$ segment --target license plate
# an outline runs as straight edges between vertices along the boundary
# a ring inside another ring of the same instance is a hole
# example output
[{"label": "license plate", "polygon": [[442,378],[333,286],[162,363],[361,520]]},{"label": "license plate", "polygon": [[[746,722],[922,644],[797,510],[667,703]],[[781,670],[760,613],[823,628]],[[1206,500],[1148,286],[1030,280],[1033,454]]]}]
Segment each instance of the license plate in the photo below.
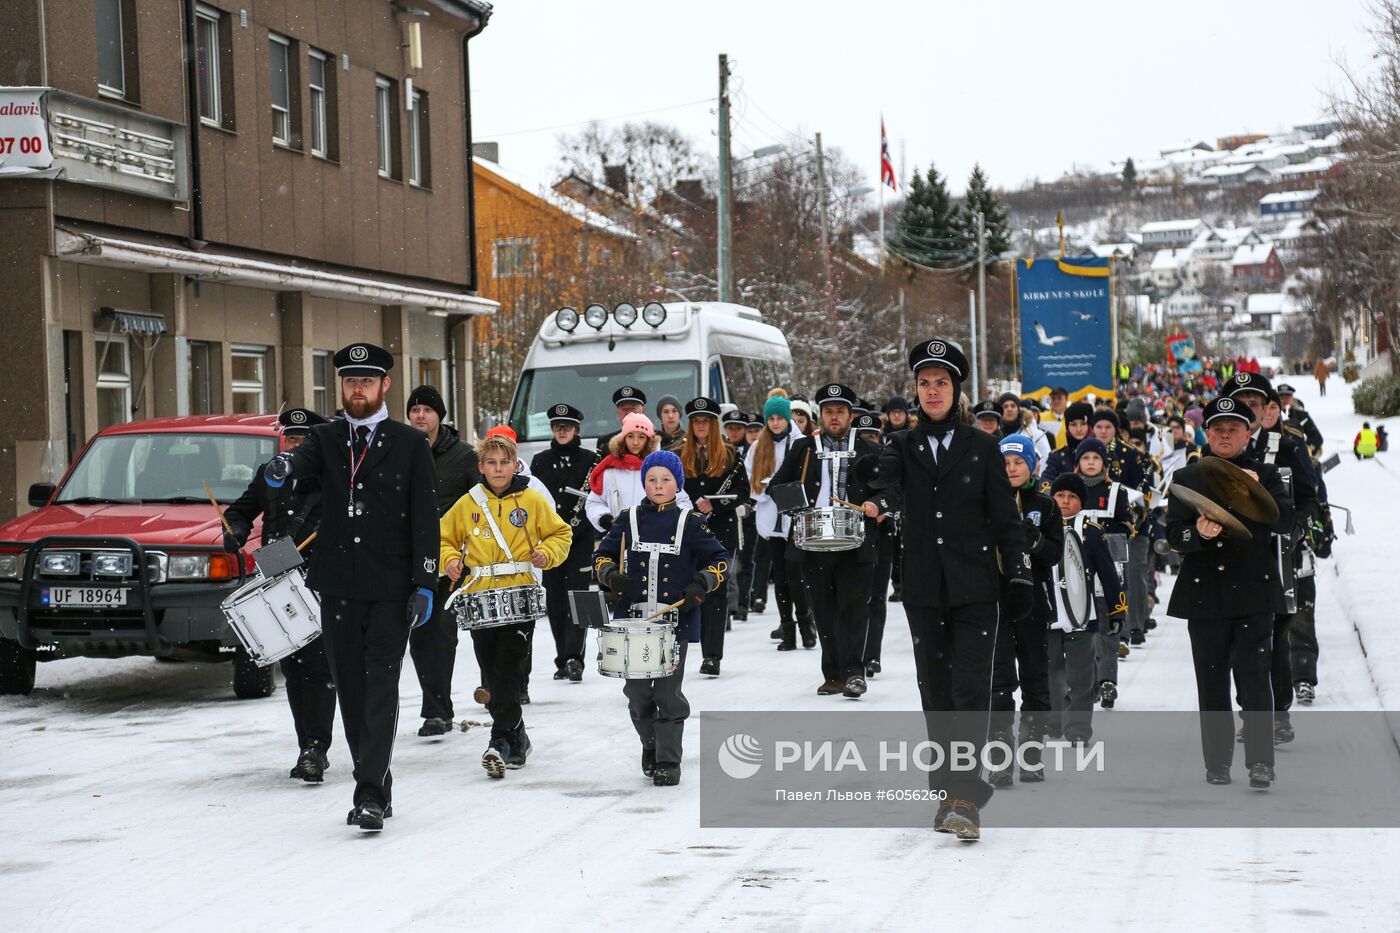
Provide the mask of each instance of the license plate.
[{"label": "license plate", "polygon": [[86,586],[46,587],[39,592],[42,606],[81,608],[112,608],[125,606],[127,602],[127,590],[119,587]]}]

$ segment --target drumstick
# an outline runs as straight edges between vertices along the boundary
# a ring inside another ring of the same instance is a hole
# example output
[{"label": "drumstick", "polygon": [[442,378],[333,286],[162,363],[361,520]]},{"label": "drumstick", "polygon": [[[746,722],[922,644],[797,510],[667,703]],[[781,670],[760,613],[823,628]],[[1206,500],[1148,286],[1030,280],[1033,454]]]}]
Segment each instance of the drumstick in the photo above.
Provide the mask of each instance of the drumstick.
[{"label": "drumstick", "polygon": [[650,621],[659,617],[670,611],[681,608],[686,600],[683,599],[659,609],[654,613],[643,620]]},{"label": "drumstick", "polygon": [[318,532],[314,531],[309,536],[297,546],[298,551],[305,549],[317,536]]},{"label": "drumstick", "polygon": [[210,500],[212,506],[225,530],[230,536],[234,536],[233,531],[221,508],[216,498],[205,480],[201,482],[204,490]]},{"label": "drumstick", "polygon": [[863,510],[862,506],[851,502],[834,497],[830,499],[835,504],[859,510]]}]

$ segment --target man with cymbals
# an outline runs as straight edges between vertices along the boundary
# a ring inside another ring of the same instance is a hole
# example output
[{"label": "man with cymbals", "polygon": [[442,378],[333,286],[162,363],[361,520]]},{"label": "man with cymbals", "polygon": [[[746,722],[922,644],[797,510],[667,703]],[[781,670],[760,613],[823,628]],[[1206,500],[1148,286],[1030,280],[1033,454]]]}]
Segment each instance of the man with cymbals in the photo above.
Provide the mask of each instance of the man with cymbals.
[{"label": "man with cymbals", "polygon": [[[986,740],[995,643],[1002,616],[1023,619],[1034,607],[1033,579],[1023,526],[996,437],[962,424],[959,408],[961,385],[969,371],[965,355],[953,342],[938,337],[916,343],[908,360],[916,382],[920,418],[915,429],[893,435],[882,449],[871,485],[895,499],[904,521],[904,603],[912,637],[922,710],[937,714],[927,717],[930,740],[946,749],[952,741],[969,741],[978,754]],[[945,757],[941,768],[930,772],[930,788],[948,792],[934,819],[934,829],[967,840],[980,838],[980,812],[994,792],[975,770],[955,769]]]},{"label": "man with cymbals", "polygon": [[1203,417],[1208,443],[1200,459],[1174,472],[1165,537],[1183,559],[1167,610],[1171,616],[1187,619],[1196,676],[1203,756],[1209,784],[1228,785],[1235,741],[1230,691],[1232,675],[1243,712],[1245,756],[1251,787],[1267,790],[1275,780],[1272,720],[1274,706],[1270,679],[1274,617],[1285,609],[1270,531],[1288,532],[1294,520],[1294,503],[1276,467],[1256,460],[1250,450],[1253,416],[1249,408],[1229,396],[1218,397],[1205,408]]},{"label": "man with cymbals", "polygon": [[299,448],[279,454],[265,468],[267,484],[276,488],[290,479],[318,478],[323,495],[318,541],[307,582],[321,597],[323,637],[339,700],[342,722],[354,764],[354,804],[346,823],[368,831],[382,830],[384,819],[392,815],[391,757],[399,707],[398,682],[411,627],[423,625],[432,615],[438,571],[438,528],[437,489],[432,454],[424,432],[390,418],[385,399],[391,384],[392,355],[382,348],[359,341],[338,351],[333,359],[341,385],[344,420],[314,427]]}]

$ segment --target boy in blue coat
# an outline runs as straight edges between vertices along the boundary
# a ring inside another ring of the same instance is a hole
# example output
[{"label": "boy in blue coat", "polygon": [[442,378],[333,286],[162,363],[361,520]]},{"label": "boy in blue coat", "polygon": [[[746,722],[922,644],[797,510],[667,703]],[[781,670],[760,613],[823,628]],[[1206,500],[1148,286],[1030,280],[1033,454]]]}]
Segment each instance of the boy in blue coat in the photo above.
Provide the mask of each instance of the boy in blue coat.
[{"label": "boy in blue coat", "polygon": [[633,723],[642,743],[642,771],[659,787],[679,784],[683,728],[690,707],[681,689],[688,643],[700,641],[700,605],[705,595],[723,589],[731,556],[707,526],[700,514],[676,507],[675,498],[684,483],[684,470],[679,457],[670,451],[658,450],[645,457],[641,468],[646,498],[636,509],[625,510],[615,520],[594,553],[594,569],[600,586],[618,595],[612,617],[625,619],[632,607],[640,604],[647,614],[683,599],[678,625],[679,661],[675,674],[663,678],[626,680],[624,689]]}]

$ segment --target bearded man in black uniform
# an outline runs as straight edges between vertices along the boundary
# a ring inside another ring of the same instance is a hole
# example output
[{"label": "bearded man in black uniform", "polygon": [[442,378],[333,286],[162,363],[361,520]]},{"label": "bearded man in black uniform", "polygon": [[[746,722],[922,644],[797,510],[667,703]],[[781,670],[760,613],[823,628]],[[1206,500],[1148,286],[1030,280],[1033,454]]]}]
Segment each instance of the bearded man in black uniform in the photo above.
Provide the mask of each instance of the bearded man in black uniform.
[{"label": "bearded man in black uniform", "polygon": [[342,722],[354,763],[354,803],[346,824],[377,832],[392,813],[391,757],[399,704],[399,677],[410,630],[431,618],[438,574],[439,530],[436,484],[431,451],[422,431],[390,419],[385,401],[394,357],[380,347],[358,342],[335,353],[334,361],[340,381],[345,420],[315,427],[298,449],[281,453],[266,465],[265,478],[270,486],[279,487],[289,479],[319,478],[323,497],[322,519],[307,584],[321,595],[323,636],[339,700]]},{"label": "bearded man in black uniform", "polygon": [[[594,540],[593,527],[584,514],[584,498],[578,494],[588,488],[588,478],[596,456],[582,452],[579,435],[584,413],[562,401],[550,406],[548,412],[553,437],[549,447],[534,455],[529,471],[547,487],[559,517],[569,524],[573,533],[569,554],[562,564],[543,572],[547,613],[556,648],[554,679],[580,683],[583,673],[587,630],[573,622],[568,596],[569,591],[588,589],[591,580]],[[667,403],[664,397],[659,407],[664,409]]]},{"label": "bearded man in black uniform", "polygon": [[[335,693],[322,639],[317,639],[280,662],[299,749],[298,759],[289,776],[310,783],[320,783],[329,764],[327,753],[332,741],[335,709]],[[317,528],[320,518],[321,493],[317,479],[308,479],[274,489],[265,482],[263,464],[243,494],[223,512],[231,532],[225,533],[225,548],[235,554],[247,543],[255,520],[262,515],[261,541],[264,545],[289,536],[296,544],[306,540]],[[279,415],[284,449],[291,450],[300,445],[314,425],[329,424],[327,419],[305,408],[290,408]],[[315,548],[313,541],[302,554],[308,560]]]},{"label": "bearded man in black uniform", "polygon": [[[897,498],[904,522],[904,603],[911,631],[922,709],[941,715],[928,717],[930,740],[947,750],[951,741],[970,741],[980,757],[987,731],[994,652],[1002,612],[1014,620],[1026,617],[1034,606],[1033,578],[1021,519],[996,437],[962,424],[958,401],[962,381],[969,370],[964,353],[949,341],[937,338],[916,343],[909,360],[916,382],[920,411],[916,428],[894,435],[880,453],[873,486]],[[934,829],[971,840],[980,837],[980,810],[992,798],[992,787],[975,771],[954,771],[946,757],[941,768],[930,773],[931,788],[948,792],[934,819]]]},{"label": "bearded man in black uniform", "polygon": [[1230,509],[1253,537],[1226,536],[1222,524],[1199,514],[1174,495],[1168,505],[1166,537],[1183,559],[1168,607],[1169,615],[1187,620],[1196,675],[1203,755],[1209,784],[1229,784],[1235,738],[1230,691],[1232,674],[1243,713],[1245,755],[1251,787],[1266,789],[1275,781],[1272,717],[1271,659],[1274,618],[1286,610],[1270,531],[1288,532],[1294,520],[1293,502],[1275,466],[1255,460],[1250,451],[1252,414],[1244,404],[1224,395],[1211,402],[1203,412],[1208,442],[1200,459],[1173,473],[1173,485],[1212,495],[1200,468],[1209,457],[1223,458],[1256,478],[1278,506],[1279,519],[1267,526]]}]

